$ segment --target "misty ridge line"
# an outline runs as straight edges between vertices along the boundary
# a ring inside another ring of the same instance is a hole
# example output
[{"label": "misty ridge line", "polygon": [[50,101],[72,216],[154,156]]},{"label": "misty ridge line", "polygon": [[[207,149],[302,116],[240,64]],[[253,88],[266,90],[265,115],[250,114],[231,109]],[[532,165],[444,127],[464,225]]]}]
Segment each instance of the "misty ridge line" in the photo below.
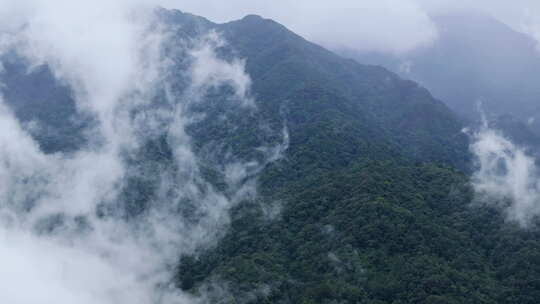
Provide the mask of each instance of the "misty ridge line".
[{"label": "misty ridge line", "polygon": [[[218,33],[210,32],[195,41],[171,41],[171,34],[150,16],[136,11],[138,18],[132,18],[133,10],[111,4],[109,13],[89,7],[81,21],[74,17],[66,20],[52,13],[47,5],[39,8],[39,18],[25,20],[20,32],[11,32],[2,49],[3,53],[14,52],[35,65],[47,64],[57,77],[73,88],[78,111],[92,115],[98,122],[85,132],[90,144],[72,153],[46,154],[3,102],[0,108],[0,123],[3,131],[0,136],[0,182],[2,186],[0,193],[0,245],[11,249],[0,254],[2,267],[18,278],[6,283],[13,292],[6,295],[8,302],[34,302],[46,299],[61,303],[189,303],[198,301],[178,291],[171,283],[173,268],[180,254],[194,254],[198,248],[214,243],[228,223],[228,210],[240,201],[253,198],[256,194],[256,176],[263,166],[280,158],[288,144],[286,123],[282,131],[285,144],[260,148],[264,161],[236,161],[222,164],[215,169],[224,173],[232,192],[223,194],[203,177],[186,128],[200,120],[200,113],[192,113],[192,105],[204,102],[206,92],[226,87],[233,88],[230,100],[249,112],[257,111],[249,94],[250,78],[245,74],[242,60],[227,61],[219,58],[215,50],[225,44]],[[158,167],[161,171],[155,180],[156,190],[143,212],[133,214],[122,205],[121,197],[128,188],[127,177],[144,177],[149,173],[147,166],[130,163],[155,136],[161,136],[172,150],[169,167]],[[195,218],[182,217],[180,212],[186,205],[194,208]],[[180,52],[186,58],[172,58],[164,51],[166,45],[171,50]],[[15,292],[35,283],[35,293],[29,294]],[[86,22],[97,16],[100,23],[90,30]],[[171,82],[177,75],[186,81],[183,85]],[[81,42],[77,38],[82,32],[86,34]],[[188,65],[188,70],[177,69]],[[24,267],[29,264],[39,267]]]}]

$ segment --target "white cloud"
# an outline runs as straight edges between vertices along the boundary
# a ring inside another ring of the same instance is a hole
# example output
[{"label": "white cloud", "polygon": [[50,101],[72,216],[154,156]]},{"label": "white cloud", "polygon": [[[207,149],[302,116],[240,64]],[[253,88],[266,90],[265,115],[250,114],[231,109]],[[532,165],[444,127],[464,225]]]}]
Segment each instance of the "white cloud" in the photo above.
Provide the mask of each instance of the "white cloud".
[{"label": "white cloud", "polygon": [[473,185],[476,191],[478,201],[485,204],[498,206],[505,210],[509,220],[516,222],[526,228],[534,217],[540,216],[540,173],[533,157],[529,156],[524,149],[514,144],[496,131],[484,126],[481,130],[474,134],[471,149],[476,158],[478,169],[473,175]]},{"label": "white cloud", "polygon": [[[175,92],[168,80],[173,62],[163,56],[162,47],[168,36],[166,31],[146,31],[153,22],[148,1],[97,1],[88,2],[28,0],[19,2],[1,1],[0,14],[1,51],[14,50],[35,64],[48,64],[56,76],[73,89],[79,111],[95,115],[98,123],[88,134],[91,145],[71,154],[46,154],[0,100],[0,246],[0,283],[7,292],[1,297],[5,302],[27,304],[48,302],[63,303],[186,303],[196,301],[169,286],[178,257],[213,242],[228,222],[228,209],[247,195],[254,195],[254,183],[247,183],[228,196],[214,189],[200,174],[198,160],[191,147],[191,139],[184,129],[193,122],[188,104],[201,100],[207,89],[227,84],[236,92],[235,99],[242,103],[252,102],[248,97],[250,78],[244,73],[242,60],[225,61],[217,58],[212,41],[203,40],[193,49],[185,50],[194,63],[187,74],[192,85],[184,92]],[[151,207],[145,215],[134,222],[124,220],[118,201],[131,169],[125,161],[125,156],[135,154],[148,137],[164,132],[173,151],[173,168],[165,168],[160,179],[157,197],[148,202]],[[186,219],[175,213],[185,202],[192,202],[200,216],[196,221]],[[167,92],[164,108],[151,108],[134,115],[134,110],[152,103],[160,88]],[[249,163],[234,163],[241,169]],[[188,43],[175,46],[186,48]]]},{"label": "white cloud", "polygon": [[193,85],[196,90],[206,90],[218,87],[225,83],[230,85],[234,88],[238,98],[245,101],[249,104],[253,106],[253,101],[249,99],[249,89],[251,85],[251,79],[245,72],[245,61],[236,59],[232,62],[227,62],[218,58],[215,52],[216,48],[222,47],[226,44],[215,31],[212,31],[199,41],[198,45],[190,52],[195,60],[191,69]]}]

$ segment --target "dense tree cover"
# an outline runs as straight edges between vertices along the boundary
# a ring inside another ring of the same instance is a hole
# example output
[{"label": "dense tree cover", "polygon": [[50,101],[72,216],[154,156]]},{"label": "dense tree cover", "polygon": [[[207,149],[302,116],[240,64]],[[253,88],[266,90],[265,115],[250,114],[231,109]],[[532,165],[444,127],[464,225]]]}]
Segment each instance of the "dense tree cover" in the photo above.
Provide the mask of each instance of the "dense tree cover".
[{"label": "dense tree cover", "polygon": [[[275,22],[256,16],[249,16],[241,20],[218,26],[239,56],[246,59],[246,68],[253,80],[253,91],[257,99],[263,102],[280,103],[285,100],[302,104],[316,100],[313,96],[296,96],[314,87],[326,94],[334,94],[336,100],[344,100],[349,107],[348,114],[358,115],[358,120],[363,120],[365,124],[384,131],[379,137],[396,143],[399,150],[411,157],[426,160],[448,162],[460,167],[465,167],[467,162],[467,138],[461,132],[462,125],[450,110],[441,102],[433,98],[428,91],[413,82],[400,79],[398,76],[380,67],[359,64],[355,61],[342,58],[322,48],[303,39]],[[334,101],[329,98],[328,103],[333,107]]]},{"label": "dense tree cover", "polygon": [[200,284],[210,279],[228,283],[229,291],[239,302],[253,293],[258,294],[257,303],[423,303],[534,303],[538,295],[537,275],[540,270],[538,232],[524,231],[505,222],[500,213],[492,209],[470,205],[471,193],[466,177],[452,169],[426,164],[413,164],[400,162],[360,160],[348,168],[309,176],[284,188],[281,192],[267,197],[262,204],[281,201],[283,210],[277,218],[269,219],[257,203],[239,206],[233,213],[234,220],[230,232],[213,251],[204,253],[199,258],[183,257],[179,272],[179,282],[182,288],[196,291]]}]

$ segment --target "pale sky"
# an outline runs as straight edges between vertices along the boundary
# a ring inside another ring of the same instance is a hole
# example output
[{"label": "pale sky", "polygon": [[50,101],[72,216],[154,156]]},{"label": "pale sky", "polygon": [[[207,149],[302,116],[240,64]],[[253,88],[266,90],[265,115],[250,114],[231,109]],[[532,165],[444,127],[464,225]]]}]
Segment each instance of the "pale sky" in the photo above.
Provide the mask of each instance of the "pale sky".
[{"label": "pale sky", "polygon": [[533,0],[356,0],[232,0],[160,0],[162,6],[174,8],[204,16],[213,21],[223,22],[241,18],[248,14],[257,14],[276,20],[309,39],[330,47],[344,47],[370,51],[403,52],[413,49],[418,46],[428,44],[437,38],[437,30],[430,19],[430,15],[460,11],[476,11],[490,15],[518,30],[527,33],[540,40],[540,1]]}]

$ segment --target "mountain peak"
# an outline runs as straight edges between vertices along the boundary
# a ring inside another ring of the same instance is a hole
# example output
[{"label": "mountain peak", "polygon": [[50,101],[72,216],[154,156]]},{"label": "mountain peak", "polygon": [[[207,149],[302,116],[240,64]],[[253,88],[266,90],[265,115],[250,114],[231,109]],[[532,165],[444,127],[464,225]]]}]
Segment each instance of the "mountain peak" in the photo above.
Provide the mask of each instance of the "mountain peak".
[{"label": "mountain peak", "polygon": [[160,7],[155,10],[156,14],[159,18],[167,23],[176,24],[181,24],[185,25],[187,24],[196,25],[211,25],[214,23],[209,20],[203,17],[186,12],[176,9],[168,9]]},{"label": "mountain peak", "polygon": [[242,20],[249,21],[261,21],[266,20],[266,19],[259,15],[253,14],[248,14],[250,15],[246,15]]},{"label": "mountain peak", "polygon": [[271,19],[267,18],[265,18],[262,16],[254,14],[251,14],[247,15],[241,19],[229,22],[230,23],[239,23],[244,25],[253,26],[268,26],[266,27],[274,26],[275,28],[286,29],[286,27],[279,23]]}]

